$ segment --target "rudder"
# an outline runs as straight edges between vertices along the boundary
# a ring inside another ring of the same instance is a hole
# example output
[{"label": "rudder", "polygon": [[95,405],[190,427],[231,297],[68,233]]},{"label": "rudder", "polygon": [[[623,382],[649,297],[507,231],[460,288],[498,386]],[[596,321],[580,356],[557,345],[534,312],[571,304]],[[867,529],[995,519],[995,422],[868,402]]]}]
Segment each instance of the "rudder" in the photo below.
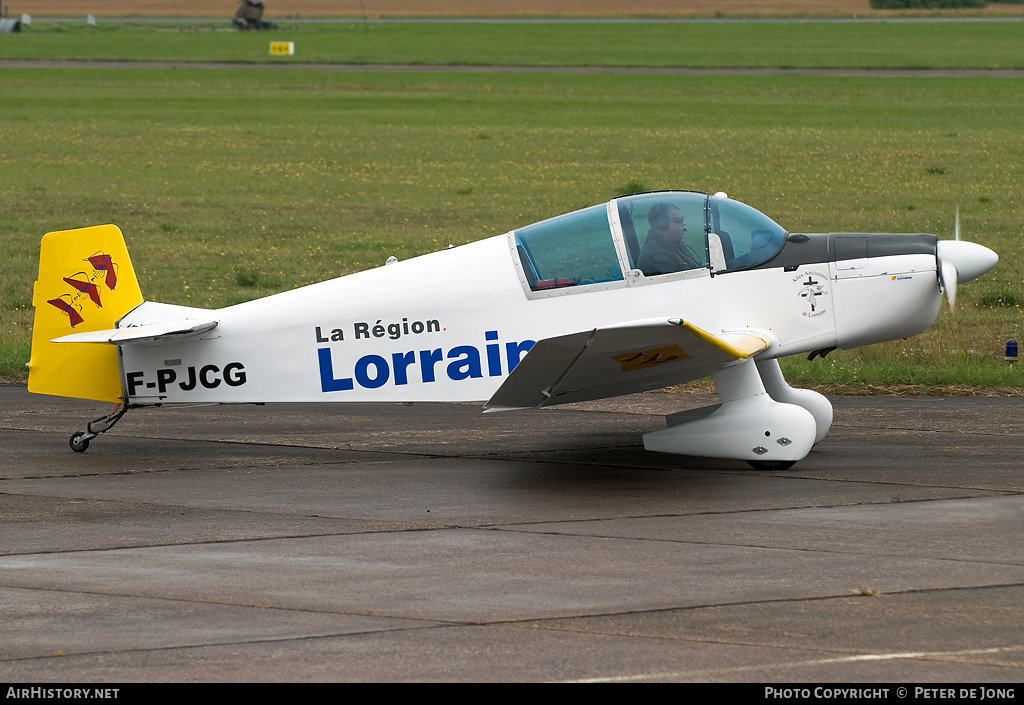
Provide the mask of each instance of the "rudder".
[{"label": "rudder", "polygon": [[118,320],[144,301],[121,231],[114,224],[47,233],[41,240],[39,275],[34,288],[33,303],[35,310],[28,386],[29,392],[118,403],[124,400],[117,345],[89,343],[53,343],[53,339],[69,334],[114,328]]}]

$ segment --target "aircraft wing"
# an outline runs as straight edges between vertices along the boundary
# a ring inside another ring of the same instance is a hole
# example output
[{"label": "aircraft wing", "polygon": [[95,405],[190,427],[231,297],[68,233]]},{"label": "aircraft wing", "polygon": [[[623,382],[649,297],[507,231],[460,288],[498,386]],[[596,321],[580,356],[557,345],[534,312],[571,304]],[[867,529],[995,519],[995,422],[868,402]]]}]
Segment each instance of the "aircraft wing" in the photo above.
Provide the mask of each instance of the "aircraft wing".
[{"label": "aircraft wing", "polygon": [[484,406],[486,411],[498,411],[522,408],[532,408],[611,397],[666,387],[705,377],[769,348],[770,338],[748,331],[714,335],[680,319],[647,319],[538,341]]},{"label": "aircraft wing", "polygon": [[138,343],[147,343],[169,338],[180,338],[209,331],[218,325],[218,321],[207,321],[186,319],[182,320],[161,322],[139,326],[116,329],[100,330],[66,335],[52,340],[51,342],[62,343],[68,342],[121,344]]}]

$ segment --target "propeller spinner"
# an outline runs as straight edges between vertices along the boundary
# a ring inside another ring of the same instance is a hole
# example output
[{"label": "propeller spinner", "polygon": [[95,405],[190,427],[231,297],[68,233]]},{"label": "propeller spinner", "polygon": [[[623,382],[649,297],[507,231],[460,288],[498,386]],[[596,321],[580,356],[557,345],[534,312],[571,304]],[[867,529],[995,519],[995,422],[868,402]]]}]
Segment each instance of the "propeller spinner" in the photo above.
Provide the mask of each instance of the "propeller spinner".
[{"label": "propeller spinner", "polygon": [[960,240],[959,225],[959,210],[957,210],[953,241],[938,241],[936,254],[939,282],[952,310],[955,306],[957,285],[979,277],[992,269],[998,261],[998,254],[983,245]]}]

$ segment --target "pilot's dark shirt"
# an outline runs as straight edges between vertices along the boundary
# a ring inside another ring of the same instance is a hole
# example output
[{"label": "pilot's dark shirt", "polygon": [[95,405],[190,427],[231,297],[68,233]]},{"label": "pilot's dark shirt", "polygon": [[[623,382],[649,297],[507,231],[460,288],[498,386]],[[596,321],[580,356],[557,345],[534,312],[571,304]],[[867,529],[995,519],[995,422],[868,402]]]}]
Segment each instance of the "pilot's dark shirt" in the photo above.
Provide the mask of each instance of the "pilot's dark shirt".
[{"label": "pilot's dark shirt", "polygon": [[674,245],[663,240],[653,229],[650,230],[637,260],[637,267],[647,276],[669,273],[702,267],[702,264],[692,251],[681,241]]}]

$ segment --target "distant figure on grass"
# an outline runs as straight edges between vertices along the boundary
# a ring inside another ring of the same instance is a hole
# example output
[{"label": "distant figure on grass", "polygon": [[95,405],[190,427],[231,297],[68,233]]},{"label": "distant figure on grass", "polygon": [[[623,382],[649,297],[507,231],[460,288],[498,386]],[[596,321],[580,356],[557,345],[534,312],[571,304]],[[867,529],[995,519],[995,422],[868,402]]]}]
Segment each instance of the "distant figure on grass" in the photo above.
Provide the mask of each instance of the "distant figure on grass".
[{"label": "distant figure on grass", "polygon": [[241,0],[241,3],[236,12],[232,23],[241,30],[258,29],[272,29],[276,27],[274,23],[262,20],[265,7],[262,0]]}]

